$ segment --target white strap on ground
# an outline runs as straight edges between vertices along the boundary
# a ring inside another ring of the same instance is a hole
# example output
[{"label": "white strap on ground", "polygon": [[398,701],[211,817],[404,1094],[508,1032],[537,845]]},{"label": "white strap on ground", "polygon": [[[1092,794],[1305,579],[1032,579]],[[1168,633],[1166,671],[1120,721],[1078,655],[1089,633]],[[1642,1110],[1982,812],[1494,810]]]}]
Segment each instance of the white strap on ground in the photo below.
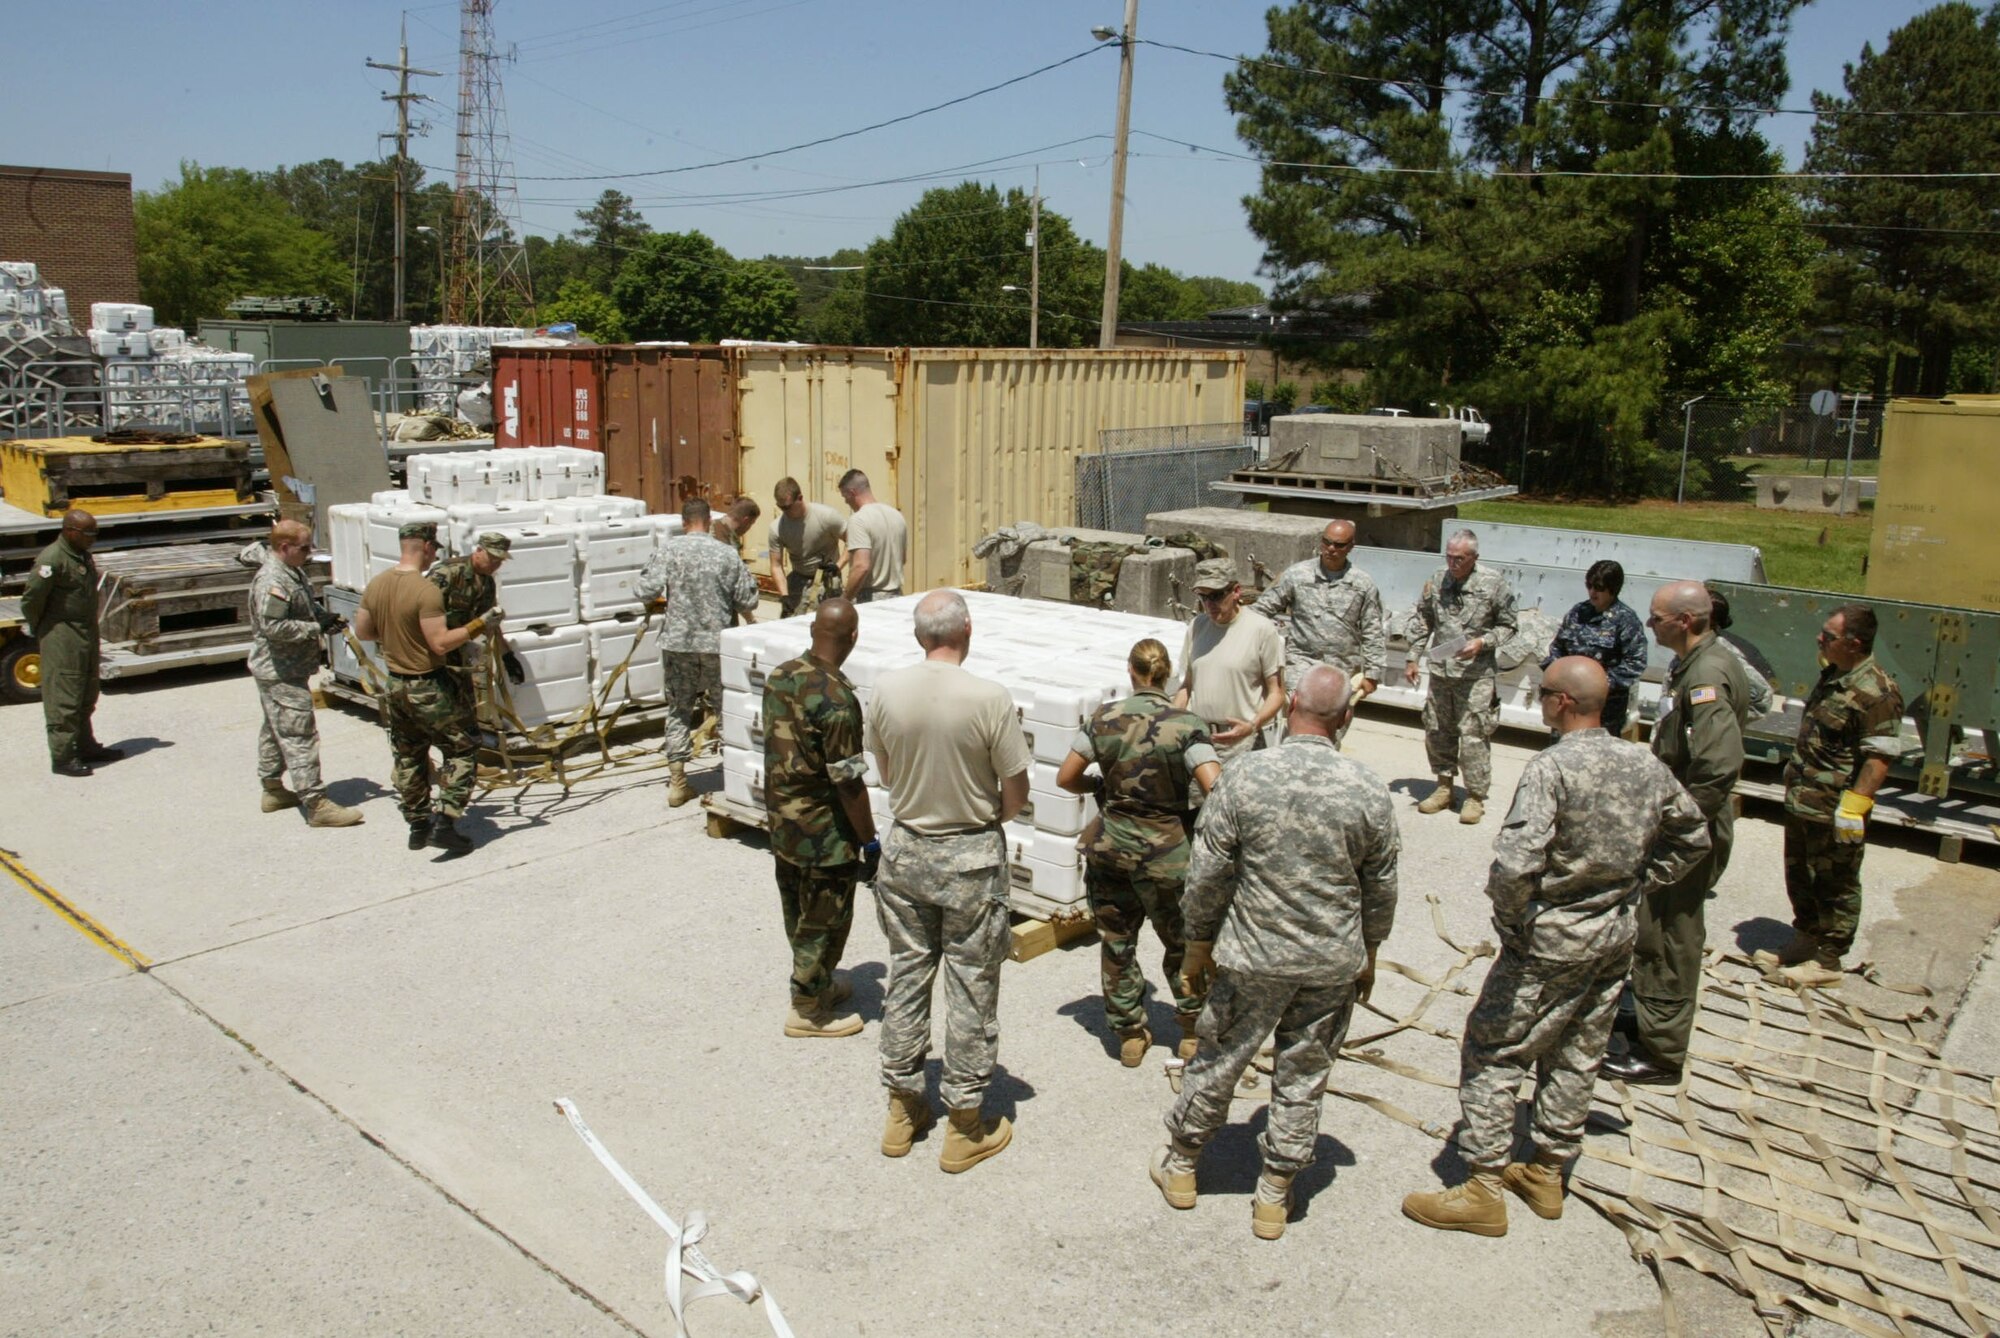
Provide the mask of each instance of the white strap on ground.
[{"label": "white strap on ground", "polygon": [[593,1154],[634,1201],[667,1233],[670,1243],[665,1264],[665,1285],[668,1303],[675,1320],[677,1338],[690,1338],[684,1310],[691,1302],[713,1296],[729,1295],[748,1305],[760,1299],[775,1338],[795,1338],[774,1299],[747,1270],[722,1274],[697,1247],[706,1230],[706,1218],[699,1212],[690,1213],[685,1229],[675,1222],[625,1170],[590,1130],[573,1103],[564,1097],[554,1103]]}]

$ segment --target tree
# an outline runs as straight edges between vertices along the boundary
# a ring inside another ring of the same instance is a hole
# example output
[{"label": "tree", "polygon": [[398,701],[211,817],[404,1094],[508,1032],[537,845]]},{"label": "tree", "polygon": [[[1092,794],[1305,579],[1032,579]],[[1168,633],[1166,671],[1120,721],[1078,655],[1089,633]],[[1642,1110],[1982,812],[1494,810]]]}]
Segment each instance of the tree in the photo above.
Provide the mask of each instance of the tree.
[{"label": "tree", "polygon": [[685,233],[652,233],[638,240],[626,256],[612,284],[610,295],[634,337],[643,340],[680,340],[709,343],[723,336],[721,316],[734,263],[729,255],[698,230]]},{"label": "tree", "polygon": [[543,326],[569,322],[575,323],[580,335],[599,343],[624,343],[630,338],[624,317],[614,302],[584,280],[572,277],[552,300],[537,308],[536,321]]},{"label": "tree", "polygon": [[[861,301],[868,342],[887,345],[1026,346],[1029,332],[1029,253],[1024,241],[1030,222],[1030,196],[1016,187],[1003,194],[995,187],[970,181],[929,191],[868,249]],[[1040,342],[1048,347],[1094,346],[1102,286],[1103,253],[1079,240],[1067,218],[1044,206],[1041,211]]]},{"label": "tree", "polygon": [[[1792,236],[1763,247],[1738,240],[1756,196],[1742,184],[1702,191],[1675,180],[1676,172],[1764,172],[1777,166],[1744,107],[1774,104],[1785,89],[1781,43],[1794,0],[1557,0],[1506,6],[1482,0],[1306,0],[1268,15],[1269,53],[1224,80],[1244,140],[1272,162],[1246,206],[1281,306],[1308,311],[1337,302],[1365,302],[1371,339],[1335,352],[1334,361],[1366,358],[1377,402],[1482,401],[1531,413],[1571,485],[1619,490],[1646,484],[1659,409],[1669,387],[1717,374],[1715,331],[1731,319],[1745,324],[1737,357],[1770,349],[1798,323],[1808,251]],[[1735,296],[1769,262],[1788,267],[1746,313]],[[1755,382],[1761,369],[1730,365],[1734,383]]]},{"label": "tree", "polygon": [[609,296],[610,277],[599,283],[590,276],[590,253],[583,244],[566,235],[550,239],[531,234],[523,243],[536,292],[560,293],[579,281],[596,293]]},{"label": "tree", "polygon": [[584,252],[582,275],[601,291],[608,292],[626,256],[652,229],[636,208],[630,197],[614,189],[606,189],[592,206],[576,212],[581,225],[572,235]]},{"label": "tree", "polygon": [[866,340],[862,297],[863,285],[859,269],[865,264],[866,252],[855,248],[842,248],[825,257],[771,256],[766,260],[783,268],[798,288],[798,337],[809,342],[829,344],[859,344]]},{"label": "tree", "polygon": [[728,275],[717,326],[723,338],[790,340],[797,334],[799,294],[797,286],[783,268],[770,262],[737,262]]},{"label": "tree", "polygon": [[204,168],[193,162],[182,162],[180,179],[155,191],[138,193],[134,206],[141,298],[155,309],[161,324],[192,329],[202,317],[220,317],[231,300],[249,294],[345,296],[349,279],[329,239],[307,227],[265,180],[242,169]]},{"label": "tree", "polygon": [[[1860,179],[1853,176],[1818,183],[1812,221],[1823,226],[1830,260],[1824,275],[1829,318],[1844,316],[1867,333],[1863,343],[1877,391],[1939,395],[1965,388],[1954,382],[1954,357],[1963,342],[1989,344],[2000,317],[2000,252],[1990,235],[2000,214],[2000,183],[1990,179],[1948,180]],[[1965,3],[1947,3],[1925,12],[1891,33],[1881,53],[1865,45],[1858,62],[1845,66],[1845,97],[1815,96],[1818,119],[1805,161],[1809,171],[1843,173],[1953,173],[2000,163],[2000,8],[1980,13]],[[1965,114],[1892,116],[1870,114],[1897,110]]]}]

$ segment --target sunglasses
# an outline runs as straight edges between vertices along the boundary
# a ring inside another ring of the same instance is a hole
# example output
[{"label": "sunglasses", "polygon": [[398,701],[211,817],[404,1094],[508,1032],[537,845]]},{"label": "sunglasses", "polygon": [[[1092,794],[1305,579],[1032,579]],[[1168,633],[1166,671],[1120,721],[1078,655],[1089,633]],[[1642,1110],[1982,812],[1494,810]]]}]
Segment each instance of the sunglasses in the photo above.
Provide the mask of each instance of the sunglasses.
[{"label": "sunglasses", "polygon": [[1355,541],[1335,541],[1322,538],[1319,545],[1324,548],[1347,549],[1354,546]]},{"label": "sunglasses", "polygon": [[1566,695],[1562,690],[1546,687],[1539,688],[1538,697],[1541,700],[1546,700],[1553,697],[1565,696]]}]

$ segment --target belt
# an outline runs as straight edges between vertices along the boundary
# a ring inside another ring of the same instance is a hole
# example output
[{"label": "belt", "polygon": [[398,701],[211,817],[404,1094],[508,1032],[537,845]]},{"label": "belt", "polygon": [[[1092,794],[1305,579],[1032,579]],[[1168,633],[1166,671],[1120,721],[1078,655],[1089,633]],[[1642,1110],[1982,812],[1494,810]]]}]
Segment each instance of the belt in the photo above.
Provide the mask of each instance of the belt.
[{"label": "belt", "polygon": [[440,668],[417,674],[407,674],[392,670],[388,671],[391,677],[406,680],[417,680],[434,678],[445,676],[448,671],[448,667],[440,667]]}]

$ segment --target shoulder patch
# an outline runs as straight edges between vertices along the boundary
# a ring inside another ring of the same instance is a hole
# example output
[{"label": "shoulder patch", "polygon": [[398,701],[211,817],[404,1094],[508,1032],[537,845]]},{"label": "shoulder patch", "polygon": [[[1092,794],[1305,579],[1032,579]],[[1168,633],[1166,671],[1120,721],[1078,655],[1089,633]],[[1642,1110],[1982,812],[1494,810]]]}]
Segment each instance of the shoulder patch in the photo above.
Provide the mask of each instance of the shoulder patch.
[{"label": "shoulder patch", "polygon": [[1695,687],[1689,694],[1690,705],[1710,704],[1715,702],[1719,699],[1718,688],[1711,686]]},{"label": "shoulder patch", "polygon": [[53,567],[48,564],[44,564],[39,567],[38,572],[39,576],[43,579],[48,579],[53,577]]}]

